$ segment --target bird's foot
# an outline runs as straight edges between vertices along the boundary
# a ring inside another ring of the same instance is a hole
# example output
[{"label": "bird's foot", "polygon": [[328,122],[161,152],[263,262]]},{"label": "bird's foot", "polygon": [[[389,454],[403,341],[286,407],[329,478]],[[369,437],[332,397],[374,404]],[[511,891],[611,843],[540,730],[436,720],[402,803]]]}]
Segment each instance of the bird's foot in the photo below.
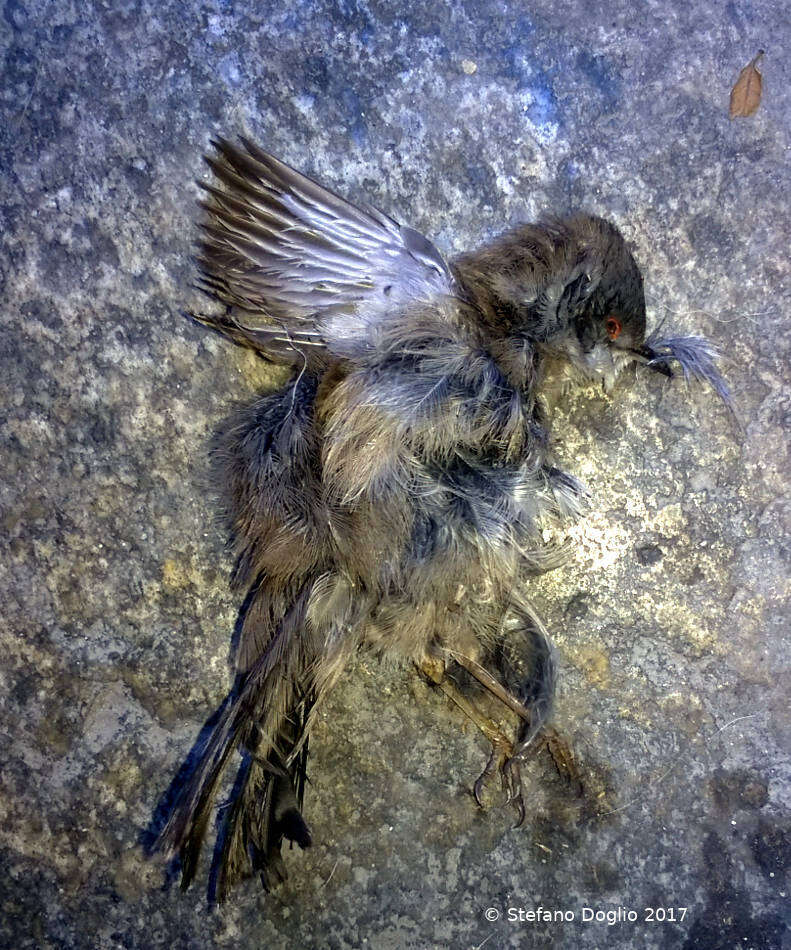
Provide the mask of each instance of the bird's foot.
[{"label": "bird's foot", "polygon": [[[518,745],[512,749],[512,754],[499,759],[495,759],[498,750],[494,749],[488,764],[478,782],[492,775],[499,768],[503,789],[507,797],[506,802],[513,807],[517,815],[516,827],[520,827],[525,820],[526,810],[522,786],[521,767],[531,756],[537,754],[542,748],[546,748],[560,776],[571,785],[576,786],[579,796],[584,795],[584,786],[569,744],[554,728],[545,726],[533,740],[525,745]],[[476,800],[481,803],[476,791]]]},{"label": "bird's foot", "polygon": [[485,807],[484,791],[494,776],[499,773],[502,790],[506,796],[506,803],[513,807],[517,815],[516,827],[522,826],[526,815],[521,776],[521,765],[525,759],[524,755],[514,753],[514,745],[504,737],[501,741],[493,741],[491,754],[483,771],[472,787],[476,803],[481,807]]},{"label": "bird's foot", "polygon": [[503,784],[503,790],[507,791],[503,770],[506,763],[512,758],[513,750],[513,744],[504,736],[492,740],[492,752],[483,770],[473,786],[473,794],[477,804],[482,808],[486,807],[484,792],[493,776],[500,773]]}]

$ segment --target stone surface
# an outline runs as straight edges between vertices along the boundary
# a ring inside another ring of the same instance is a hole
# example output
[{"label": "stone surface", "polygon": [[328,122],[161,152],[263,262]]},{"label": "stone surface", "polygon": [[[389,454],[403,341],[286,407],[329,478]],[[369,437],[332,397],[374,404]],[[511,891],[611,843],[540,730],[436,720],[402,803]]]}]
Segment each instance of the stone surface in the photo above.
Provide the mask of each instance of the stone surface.
[{"label": "stone surface", "polygon": [[[789,166],[791,21],[781,1],[682,2],[388,3],[143,3],[6,0],[0,19],[0,289],[3,296],[0,391],[0,574],[3,592],[0,943],[10,947],[741,947],[786,948],[790,845],[788,614],[789,246]],[[595,495],[570,565],[534,585],[561,652],[558,723],[571,734],[599,800],[581,807],[541,757],[528,770],[529,815],[520,831],[506,809],[477,810],[468,793],[486,750],[441,698],[408,672],[360,659],[326,707],[316,738],[306,807],[318,842],[308,854],[287,853],[290,882],[268,897],[252,882],[220,911],[208,911],[202,890],[165,889],[162,865],[145,859],[137,842],[200,726],[228,687],[228,643],[237,605],[225,587],[229,563],[207,482],[210,433],[234,404],[273,382],[254,359],[180,316],[201,300],[191,288],[196,186],[210,136],[243,132],[350,197],[367,199],[456,252],[538,212],[582,207],[613,217],[633,242],[646,274],[652,322],[708,335],[722,347],[743,425],[740,431],[710,393],[644,376],[622,382],[611,398],[582,390],[555,414],[559,455]],[[753,118],[728,122],[729,87],[758,48],[764,48],[764,103]],[[583,908],[637,911],[637,922],[583,922]],[[507,920],[539,906],[576,915],[564,923]],[[682,922],[645,922],[645,907],[688,908]]]}]

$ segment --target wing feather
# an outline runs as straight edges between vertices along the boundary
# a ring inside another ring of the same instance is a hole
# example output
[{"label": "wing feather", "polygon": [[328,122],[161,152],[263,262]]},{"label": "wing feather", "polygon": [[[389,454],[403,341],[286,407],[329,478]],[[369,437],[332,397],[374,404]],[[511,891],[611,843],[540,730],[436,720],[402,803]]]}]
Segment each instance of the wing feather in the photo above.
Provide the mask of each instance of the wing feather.
[{"label": "wing feather", "polygon": [[451,270],[436,247],[420,233],[397,222],[372,207],[357,207],[286,165],[244,138],[240,147],[222,138],[213,143],[218,154],[206,159],[216,178],[216,183],[200,183],[208,198],[201,203],[207,213],[198,247],[202,290],[244,315],[200,316],[202,321],[277,360],[294,361],[297,357],[312,358],[324,351],[341,355],[354,340],[358,347],[392,311],[418,301],[457,295],[457,288]]}]

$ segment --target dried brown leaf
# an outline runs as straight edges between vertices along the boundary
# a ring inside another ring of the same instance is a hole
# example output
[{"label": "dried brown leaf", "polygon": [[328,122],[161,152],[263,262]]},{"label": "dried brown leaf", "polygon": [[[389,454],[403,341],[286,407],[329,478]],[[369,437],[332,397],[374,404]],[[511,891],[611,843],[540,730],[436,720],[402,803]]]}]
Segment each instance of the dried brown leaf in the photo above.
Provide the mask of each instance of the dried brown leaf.
[{"label": "dried brown leaf", "polygon": [[737,81],[732,89],[730,99],[730,118],[751,116],[758,108],[761,100],[762,90],[762,75],[756,66],[765,52],[761,49],[751,62],[741,70]]}]

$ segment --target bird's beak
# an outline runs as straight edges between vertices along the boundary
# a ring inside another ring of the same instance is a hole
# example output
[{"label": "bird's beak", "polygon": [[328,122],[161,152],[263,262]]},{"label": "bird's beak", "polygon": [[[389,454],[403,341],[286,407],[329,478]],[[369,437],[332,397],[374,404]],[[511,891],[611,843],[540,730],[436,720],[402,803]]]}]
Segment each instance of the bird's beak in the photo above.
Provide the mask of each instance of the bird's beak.
[{"label": "bird's beak", "polygon": [[672,378],[673,374],[662,355],[651,348],[650,346],[644,344],[631,350],[637,360],[650,369]]}]

